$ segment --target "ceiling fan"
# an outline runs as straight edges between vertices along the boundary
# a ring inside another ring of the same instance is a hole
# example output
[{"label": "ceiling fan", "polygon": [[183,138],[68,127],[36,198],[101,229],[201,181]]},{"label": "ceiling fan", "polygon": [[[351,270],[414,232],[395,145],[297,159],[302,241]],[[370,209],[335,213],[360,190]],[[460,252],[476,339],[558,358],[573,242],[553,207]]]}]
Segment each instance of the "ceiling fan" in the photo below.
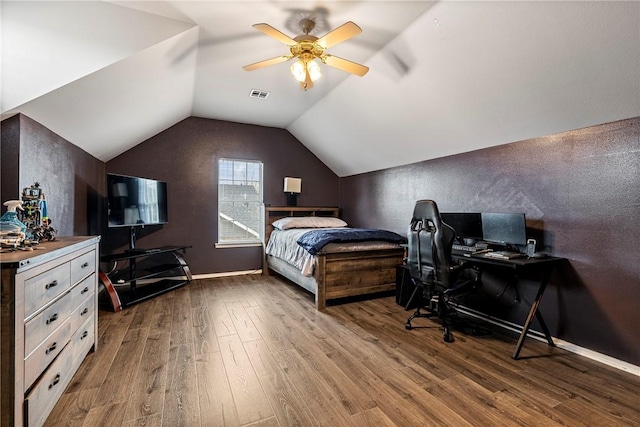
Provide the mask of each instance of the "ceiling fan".
[{"label": "ceiling fan", "polygon": [[368,72],[369,68],[363,65],[326,53],[325,50],[349,39],[361,33],[361,28],[354,23],[349,21],[319,38],[309,33],[316,27],[313,19],[305,18],[298,23],[303,33],[293,39],[266,23],[253,24],[253,27],[267,35],[289,46],[290,54],[280,56],[244,66],[244,70],[249,71],[287,61],[294,58],[299,58],[291,67],[291,71],[295,79],[299,81],[302,89],[306,90],[313,87],[313,82],[321,76],[319,66],[315,59],[325,64],[362,77]]}]

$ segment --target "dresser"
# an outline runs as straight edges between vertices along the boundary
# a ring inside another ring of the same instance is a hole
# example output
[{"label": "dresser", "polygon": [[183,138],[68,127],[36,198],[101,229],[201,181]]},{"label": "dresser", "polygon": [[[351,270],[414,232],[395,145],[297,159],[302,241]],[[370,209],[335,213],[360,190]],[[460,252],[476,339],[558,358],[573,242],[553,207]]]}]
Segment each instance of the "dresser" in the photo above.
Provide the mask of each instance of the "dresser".
[{"label": "dresser", "polygon": [[1,270],[0,321],[0,387],[1,401],[0,426],[39,426],[43,424],[88,352],[97,350],[97,274],[99,254],[99,237],[93,236],[60,237],[52,242],[43,242],[38,249],[0,254]]}]

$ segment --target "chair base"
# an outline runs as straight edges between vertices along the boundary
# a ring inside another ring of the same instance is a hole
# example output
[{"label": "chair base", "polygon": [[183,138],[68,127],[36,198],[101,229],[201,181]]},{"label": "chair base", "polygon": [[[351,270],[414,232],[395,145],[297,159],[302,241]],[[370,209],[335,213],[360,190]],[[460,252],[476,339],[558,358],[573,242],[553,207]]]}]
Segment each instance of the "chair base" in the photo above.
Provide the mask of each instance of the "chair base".
[{"label": "chair base", "polygon": [[437,317],[441,319],[443,328],[443,341],[449,343],[454,341],[454,340],[450,330],[450,327],[447,323],[445,318],[438,313],[429,309],[428,313],[421,312],[422,307],[419,307],[407,320],[405,327],[408,330],[414,329],[411,323],[415,318],[426,318]]}]

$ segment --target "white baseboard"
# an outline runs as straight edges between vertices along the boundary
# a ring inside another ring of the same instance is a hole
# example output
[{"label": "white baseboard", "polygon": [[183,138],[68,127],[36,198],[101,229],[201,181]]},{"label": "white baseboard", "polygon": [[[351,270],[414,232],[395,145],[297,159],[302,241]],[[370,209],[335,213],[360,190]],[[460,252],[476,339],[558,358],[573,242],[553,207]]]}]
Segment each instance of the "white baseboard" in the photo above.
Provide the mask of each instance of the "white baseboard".
[{"label": "white baseboard", "polygon": [[612,357],[574,344],[555,337],[552,337],[556,346],[563,349],[583,356],[593,360],[632,374],[640,377],[640,366],[637,366],[624,361],[619,360]]},{"label": "white baseboard", "polygon": [[214,278],[227,277],[244,275],[255,274],[262,274],[262,268],[257,270],[237,271],[216,273],[193,275],[193,279],[205,279]]},{"label": "white baseboard", "polygon": [[[201,279],[205,279],[236,276],[255,274],[262,274],[262,268],[257,270],[237,271],[230,272],[214,273],[206,274],[192,275],[192,280]],[[187,276],[163,276],[162,279],[181,280],[187,280]],[[136,282],[143,284],[148,283],[152,283],[156,281],[155,279],[143,279]]]},{"label": "white baseboard", "polygon": [[[577,345],[563,340],[556,337],[552,337],[556,347],[571,352],[612,367],[640,377],[640,367],[632,364],[612,357]],[[522,326],[500,319],[489,316],[481,312],[462,306],[456,307],[463,313],[472,317],[479,319],[508,330],[518,333],[522,331]],[[526,337],[546,342],[546,338],[542,332],[537,331],[530,329]]]}]

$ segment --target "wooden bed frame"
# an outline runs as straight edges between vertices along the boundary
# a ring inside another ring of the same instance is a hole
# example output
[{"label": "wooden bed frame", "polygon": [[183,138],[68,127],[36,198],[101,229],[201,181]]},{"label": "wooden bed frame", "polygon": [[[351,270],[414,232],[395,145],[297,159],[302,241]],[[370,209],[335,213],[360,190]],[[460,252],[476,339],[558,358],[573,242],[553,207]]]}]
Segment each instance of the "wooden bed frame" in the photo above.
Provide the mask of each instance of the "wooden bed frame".
[{"label": "wooden bed frame", "polygon": [[[303,276],[299,271],[285,263],[265,254],[263,264],[263,273],[268,274],[270,269],[308,290],[315,295],[316,309],[321,310],[325,308],[327,301],[346,297],[372,294],[396,289],[396,267],[403,263],[404,249],[400,247],[393,249],[385,249],[330,253],[318,255],[318,264],[312,277]],[[274,207],[270,206],[265,208],[265,248],[273,228],[273,222],[281,218],[291,216],[319,216],[338,217],[339,207]]]}]

